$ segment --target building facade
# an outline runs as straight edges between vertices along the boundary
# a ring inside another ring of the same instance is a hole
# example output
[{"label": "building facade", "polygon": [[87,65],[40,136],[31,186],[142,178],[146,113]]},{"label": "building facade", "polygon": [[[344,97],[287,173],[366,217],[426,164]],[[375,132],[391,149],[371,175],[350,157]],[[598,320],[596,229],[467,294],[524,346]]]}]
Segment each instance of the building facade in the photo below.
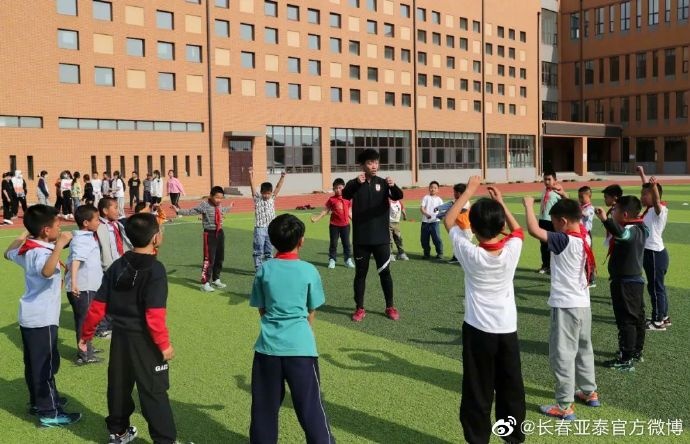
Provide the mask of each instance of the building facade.
[{"label": "building facade", "polygon": [[250,166],[260,179],[274,180],[282,170],[292,175],[285,185],[289,192],[303,192],[330,188],[333,178],[354,176],[356,154],[368,146],[380,150],[382,169],[405,185],[460,182],[477,173],[492,181],[532,180],[539,172],[540,109],[539,2],[447,0],[306,0],[295,2],[261,0],[129,0],[123,3],[101,0],[51,0],[38,8],[30,2],[11,1],[3,6],[3,43],[0,47],[0,161],[5,169],[22,169],[31,180],[43,169],[55,177],[60,171],[141,173],[174,170],[192,196],[206,193],[210,185],[246,186]]}]

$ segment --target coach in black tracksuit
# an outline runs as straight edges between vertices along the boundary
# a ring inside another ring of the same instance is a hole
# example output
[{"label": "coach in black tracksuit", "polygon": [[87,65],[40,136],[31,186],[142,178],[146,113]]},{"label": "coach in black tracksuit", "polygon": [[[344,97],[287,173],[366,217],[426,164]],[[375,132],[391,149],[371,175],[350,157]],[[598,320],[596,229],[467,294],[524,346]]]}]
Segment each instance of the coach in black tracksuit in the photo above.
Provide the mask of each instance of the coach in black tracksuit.
[{"label": "coach in black tracksuit", "polygon": [[373,253],[386,303],[386,315],[393,320],[397,320],[399,316],[393,304],[393,284],[390,272],[390,245],[389,214],[390,208],[389,199],[396,200],[403,199],[403,192],[394,182],[392,178],[383,179],[377,175],[379,155],[377,151],[372,149],[366,149],[359,155],[357,160],[362,167],[363,172],[355,179],[349,181],[343,191],[343,198],[352,200],[353,247],[356,269],[354,284],[354,297],[356,305],[356,310],[352,317],[353,321],[358,322],[362,320],[365,315],[364,306],[364,295],[370,257]]}]

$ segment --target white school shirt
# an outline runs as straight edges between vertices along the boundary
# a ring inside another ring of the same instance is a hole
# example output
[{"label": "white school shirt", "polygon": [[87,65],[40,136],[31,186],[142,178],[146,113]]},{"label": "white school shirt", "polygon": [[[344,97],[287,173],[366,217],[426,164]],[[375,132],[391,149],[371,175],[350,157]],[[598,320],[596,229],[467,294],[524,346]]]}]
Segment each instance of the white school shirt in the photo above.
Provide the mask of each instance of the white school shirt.
[{"label": "white school shirt", "polygon": [[653,207],[648,210],[643,218],[644,224],[649,228],[649,235],[645,242],[645,249],[656,251],[663,251],[665,247],[662,236],[668,219],[668,209],[665,205],[661,205],[661,212],[657,215],[655,210]]},{"label": "white school shirt", "polygon": [[93,188],[93,192],[95,199],[96,204],[97,202],[102,196],[102,179],[93,178],[92,177],[91,182]]},{"label": "white school shirt", "polygon": [[[590,297],[589,284],[585,270],[586,258],[582,239],[559,232],[547,232],[547,245],[551,255],[551,280],[550,295],[547,302],[550,307],[559,308],[581,308],[590,307]],[[591,243],[588,236],[588,243]]]},{"label": "white school shirt", "polygon": [[124,184],[123,179],[119,178],[118,177],[115,181],[114,179],[113,188],[113,197],[117,198],[121,198],[125,197],[124,188]]},{"label": "white school shirt", "polygon": [[153,178],[151,181],[151,193],[152,197],[162,197],[163,193],[163,189],[162,180],[161,178]]},{"label": "white school shirt", "polygon": [[79,291],[97,291],[101,285],[103,274],[99,244],[93,232],[86,230],[74,230],[69,253],[66,264],[67,271],[65,277],[65,289],[69,294],[72,290],[71,280],[72,276],[72,262],[77,261],[81,263],[77,272],[77,286]]},{"label": "white school shirt", "polygon": [[390,201],[390,205],[389,222],[394,223],[399,223],[401,220],[402,211],[403,207],[402,203],[399,201]]},{"label": "white school shirt", "polygon": [[18,316],[20,326],[27,328],[39,328],[53,325],[58,326],[61,306],[61,287],[62,283],[60,267],[57,265],[51,277],[47,278],[42,275],[42,270],[54,248],[54,244],[32,239],[36,243],[42,248],[34,248],[19,256],[19,248],[7,252],[7,258],[22,267],[25,272],[25,291],[20,300]]},{"label": "white school shirt", "polygon": [[594,208],[592,204],[587,204],[581,207],[582,213],[581,223],[585,226],[587,232],[591,232],[592,229],[595,212]]},{"label": "white school shirt", "polygon": [[501,334],[517,332],[517,314],[513,283],[514,276],[523,244],[523,240],[517,237],[511,239],[507,242],[499,255],[495,256],[478,246],[471,243],[460,228],[456,226],[451,229],[449,233],[455,256],[464,270],[465,297],[464,301],[465,311],[464,321],[473,327],[487,333]]},{"label": "white school shirt", "polygon": [[437,196],[426,195],[422,200],[421,205],[427,213],[432,215],[432,217],[423,216],[421,221],[427,223],[438,222],[437,211],[436,211],[439,206],[443,205],[443,201],[441,197]]}]

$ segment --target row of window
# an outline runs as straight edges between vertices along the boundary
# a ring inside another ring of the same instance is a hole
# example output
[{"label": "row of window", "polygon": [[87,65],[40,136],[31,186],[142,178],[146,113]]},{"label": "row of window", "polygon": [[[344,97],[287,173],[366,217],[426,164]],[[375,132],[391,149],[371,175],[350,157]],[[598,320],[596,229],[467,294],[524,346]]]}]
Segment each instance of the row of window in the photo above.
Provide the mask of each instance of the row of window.
[{"label": "row of window", "polygon": [[[578,122],[582,117],[584,121],[590,121],[592,107],[594,122],[601,123],[607,122],[612,123],[616,122],[625,123],[629,122],[631,118],[631,111],[634,111],[634,121],[642,122],[643,98],[645,103],[646,112],[645,116],[647,121],[668,120],[672,118],[671,110],[674,109],[673,117],[677,119],[688,119],[687,91],[676,91],[674,92],[655,93],[626,97],[588,100],[584,101],[584,112],[583,114],[579,102],[571,102],[571,119]],[[605,118],[605,105],[608,101],[608,119]],[[616,116],[616,99],[619,112]],[[631,108],[631,101],[633,101],[634,108]],[[661,100],[661,111],[659,106]]]},{"label": "row of window", "polygon": [[[71,84],[78,84],[82,83],[81,72],[81,65],[73,64],[59,63],[59,79],[60,83]],[[115,69],[112,67],[106,67],[94,66],[94,84],[98,86],[115,87]],[[176,74],[167,72],[158,72],[158,89],[164,91],[176,91]]]},{"label": "row of window", "polygon": [[17,128],[43,128],[43,121],[42,117],[28,116],[18,116],[0,115],[0,127]]},{"label": "row of window", "polygon": [[[686,74],[690,69],[690,46],[685,46],[681,48],[668,48],[661,50],[653,50],[650,54],[646,52],[637,53],[598,59],[598,79],[600,84],[605,82],[606,61],[608,61],[609,81],[616,82],[620,80],[621,58],[623,59],[624,80],[630,80],[631,74],[631,57],[634,56],[635,78],[639,80],[646,79],[649,74],[648,59],[651,66],[651,78],[659,78],[661,62],[660,55],[663,52],[663,72],[665,76],[675,76],[679,68],[681,73]],[[593,84],[595,76],[595,60],[584,60],[584,84]],[[575,74],[575,84],[580,85],[580,62],[574,62]],[[677,64],[678,52],[682,58]]]},{"label": "row of window", "polygon": [[[677,22],[687,21],[689,17],[690,5],[690,0],[643,0],[624,1],[617,4],[585,10],[581,21],[580,11],[570,14],[570,39],[579,39],[581,28],[585,38],[590,36],[590,20],[593,12],[594,18],[593,34],[597,36],[605,35],[608,23],[608,33],[613,33],[618,29],[623,32],[631,29],[632,6],[634,3],[635,27],[639,30],[643,24],[643,2],[646,7],[646,24],[651,27],[659,25],[661,16],[660,3],[663,3],[663,22],[668,23],[672,22],[674,9]],[[675,1],[675,8],[672,6]]]},{"label": "row of window", "polygon": [[111,119],[75,118],[59,117],[57,126],[61,129],[101,130],[136,131],[161,131],[184,132],[203,132],[203,128],[204,124],[199,122],[182,122],[158,121]]}]

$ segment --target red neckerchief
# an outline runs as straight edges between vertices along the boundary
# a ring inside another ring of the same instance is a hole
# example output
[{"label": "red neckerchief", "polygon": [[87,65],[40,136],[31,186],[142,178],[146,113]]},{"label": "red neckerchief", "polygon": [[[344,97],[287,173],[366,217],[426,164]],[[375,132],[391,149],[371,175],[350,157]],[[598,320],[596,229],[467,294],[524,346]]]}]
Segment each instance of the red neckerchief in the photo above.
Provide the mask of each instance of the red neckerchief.
[{"label": "red neckerchief", "polygon": [[[607,255],[607,260],[612,254],[614,249],[615,243],[615,238],[611,233],[611,237],[609,241],[609,245]],[[637,224],[644,223],[643,218],[638,218],[640,219],[635,219],[627,221],[625,221],[625,226],[632,224]]]},{"label": "red neckerchief", "polygon": [[[653,204],[652,206],[648,206],[645,210],[641,215],[640,218],[643,219],[649,211],[650,209],[654,208]],[[660,204],[663,207],[667,206],[667,202],[665,201],[661,201]]]},{"label": "red neckerchief", "polygon": [[276,259],[291,260],[297,260],[300,258],[299,257],[298,253],[292,252],[277,252],[275,256]]},{"label": "red neckerchief", "polygon": [[505,236],[497,242],[493,243],[480,242],[479,247],[491,252],[492,251],[498,251],[503,249],[508,241],[514,238],[524,239],[524,235],[523,230],[520,228],[515,230],[509,234],[501,233]]},{"label": "red neckerchief", "polygon": [[124,254],[124,248],[122,236],[119,229],[119,226],[116,221],[111,221],[113,222],[109,222],[113,229],[115,237],[116,244],[116,248],[119,255],[119,256],[123,256]]},{"label": "red neckerchief", "polygon": [[216,234],[218,234],[222,228],[222,215],[221,210],[219,206],[215,206],[215,216]]},{"label": "red neckerchief", "polygon": [[23,255],[27,253],[29,251],[33,249],[40,248],[50,249],[50,248],[37,242],[36,241],[31,239],[27,239],[22,245],[19,249],[18,253],[19,255]]},{"label": "red neckerchief", "polygon": [[583,249],[585,257],[585,271],[587,282],[591,282],[591,278],[594,274],[596,268],[596,264],[594,255],[591,246],[587,241],[588,233],[585,226],[583,224],[579,224],[579,231],[566,231],[565,235],[566,234],[570,236],[576,237],[582,240],[583,244]]},{"label": "red neckerchief", "polygon": [[546,188],[542,200],[541,204],[540,213],[543,214],[545,210],[547,202],[548,202],[551,191],[551,189],[550,188]]}]

